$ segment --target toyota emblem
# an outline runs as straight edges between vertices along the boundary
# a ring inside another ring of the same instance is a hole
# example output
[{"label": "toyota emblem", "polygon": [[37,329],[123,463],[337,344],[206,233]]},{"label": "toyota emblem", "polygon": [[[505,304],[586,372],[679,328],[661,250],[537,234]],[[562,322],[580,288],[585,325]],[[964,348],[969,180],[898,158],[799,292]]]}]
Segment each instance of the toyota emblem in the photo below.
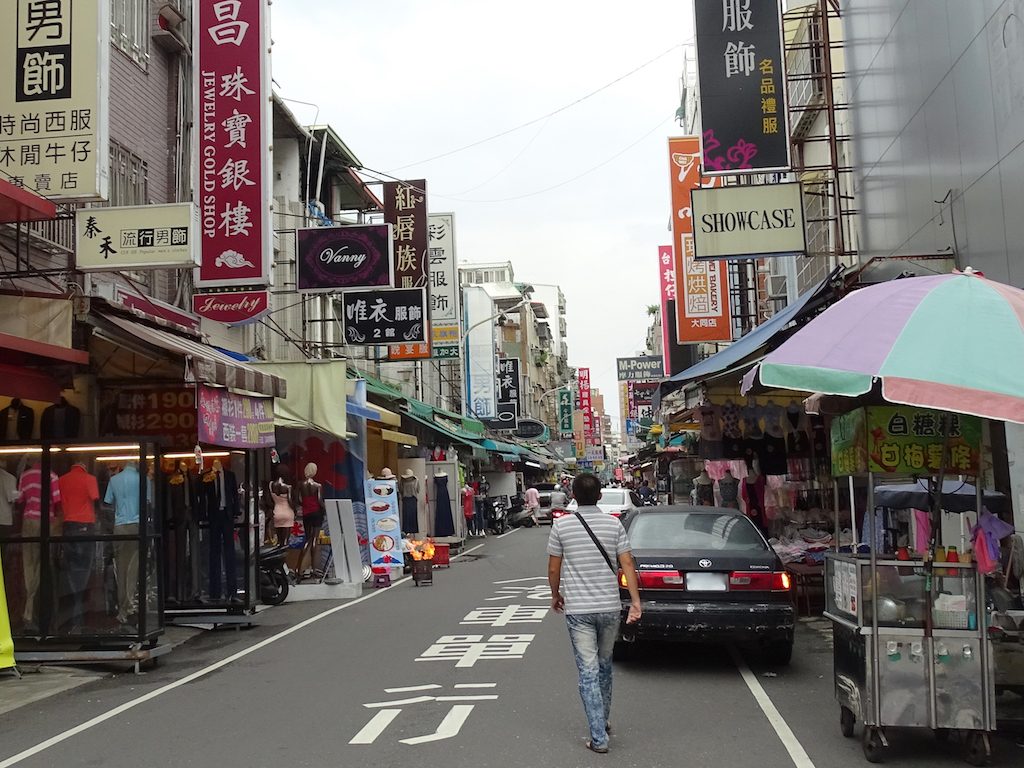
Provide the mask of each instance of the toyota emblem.
[{"label": "toyota emblem", "polygon": [[708,559],[702,559],[698,561],[698,565],[702,568],[710,568],[712,565],[712,561]]}]

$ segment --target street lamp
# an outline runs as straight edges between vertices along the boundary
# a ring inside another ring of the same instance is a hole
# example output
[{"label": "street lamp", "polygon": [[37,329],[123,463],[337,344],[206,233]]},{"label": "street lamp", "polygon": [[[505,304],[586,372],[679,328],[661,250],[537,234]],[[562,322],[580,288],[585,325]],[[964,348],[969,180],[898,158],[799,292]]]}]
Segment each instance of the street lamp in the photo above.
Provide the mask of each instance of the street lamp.
[{"label": "street lamp", "polygon": [[[465,367],[462,379],[462,413],[466,416],[472,409],[470,408],[469,381],[470,359],[468,348],[469,335],[474,329],[498,319],[530,303],[531,298],[525,298],[513,306],[475,323],[460,334],[459,345],[465,360]],[[491,354],[494,354],[492,345]]]}]

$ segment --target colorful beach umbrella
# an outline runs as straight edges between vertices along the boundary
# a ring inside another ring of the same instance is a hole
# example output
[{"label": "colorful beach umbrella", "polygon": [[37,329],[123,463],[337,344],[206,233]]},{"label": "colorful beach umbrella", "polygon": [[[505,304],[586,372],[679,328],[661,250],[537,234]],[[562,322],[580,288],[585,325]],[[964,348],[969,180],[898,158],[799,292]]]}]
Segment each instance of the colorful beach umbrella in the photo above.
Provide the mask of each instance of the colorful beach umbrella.
[{"label": "colorful beach umbrella", "polygon": [[1024,291],[990,280],[970,270],[962,273],[898,279],[854,291],[820,314],[769,355],[744,378],[742,392],[748,392],[756,385],[852,397],[867,393],[880,381],[882,396],[890,402],[976,415],[1024,424]]}]

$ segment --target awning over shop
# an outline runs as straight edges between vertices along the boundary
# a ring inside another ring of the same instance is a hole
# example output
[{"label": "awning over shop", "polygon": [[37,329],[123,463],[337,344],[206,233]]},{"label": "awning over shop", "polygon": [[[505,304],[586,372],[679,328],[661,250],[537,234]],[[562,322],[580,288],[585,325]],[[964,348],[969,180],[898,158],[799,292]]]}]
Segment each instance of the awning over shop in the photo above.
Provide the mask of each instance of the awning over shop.
[{"label": "awning over shop", "polygon": [[20,186],[14,184],[6,179],[0,178],[0,223],[7,223],[52,220],[57,218],[57,209],[56,204]]},{"label": "awning over shop", "polygon": [[59,401],[61,394],[61,387],[57,380],[45,373],[18,365],[12,365],[0,364],[0,395],[13,398],[17,398],[55,403]]},{"label": "awning over shop", "polygon": [[394,430],[386,429],[380,429],[381,438],[386,441],[402,444],[411,447],[419,446],[418,438],[414,435]]},{"label": "awning over shop", "polygon": [[287,381],[287,395],[275,398],[275,426],[314,430],[346,439],[349,435],[346,423],[346,365],[344,361],[330,360],[307,360],[294,362],[252,363],[260,371]]},{"label": "awning over shop", "polygon": [[87,351],[47,343],[4,333],[0,333],[0,362],[21,365],[55,363],[71,363],[83,365],[87,365],[89,361],[89,356]]},{"label": "awning over shop", "polygon": [[446,440],[450,442],[455,442],[472,449],[472,455],[477,458],[483,458],[487,455],[482,449],[479,443],[475,442],[470,436],[453,425],[437,420],[432,416],[422,415],[418,412],[410,409],[406,411],[405,415],[414,421],[423,425],[433,430]]},{"label": "awning over shop", "polygon": [[151,327],[116,315],[103,313],[100,318],[119,330],[150,346],[182,356],[186,361],[186,375],[197,381],[215,384],[238,390],[282,398],[287,394],[286,380],[272,371],[256,367],[255,363],[247,364],[231,358],[210,345],[167,331]]}]

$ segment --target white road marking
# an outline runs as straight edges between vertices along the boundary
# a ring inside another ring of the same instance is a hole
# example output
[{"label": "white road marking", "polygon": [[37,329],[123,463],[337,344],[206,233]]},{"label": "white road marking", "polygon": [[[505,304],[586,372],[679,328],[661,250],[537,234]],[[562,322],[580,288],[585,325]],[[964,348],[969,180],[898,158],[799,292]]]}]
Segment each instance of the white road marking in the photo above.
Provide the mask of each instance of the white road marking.
[{"label": "white road marking", "polygon": [[425,696],[413,697],[404,699],[362,704],[366,708],[381,708],[393,706],[402,706],[427,702],[434,701],[435,697],[423,695]]},{"label": "white road marking", "polygon": [[538,576],[536,577],[530,577],[497,581],[493,582],[495,585],[499,585],[541,580],[546,582],[547,576]]},{"label": "white road marking", "polygon": [[350,745],[355,744],[372,744],[390,724],[403,711],[400,709],[385,709],[378,712],[359,732],[349,743]]},{"label": "white road marking", "polygon": [[458,559],[458,558],[468,554],[485,546],[484,544],[479,544],[469,549],[465,550],[454,556],[449,559],[453,560]]},{"label": "white road marking", "polygon": [[454,689],[489,689],[497,687],[497,683],[469,683],[467,684],[455,684]]},{"label": "white road marking", "polygon": [[442,688],[442,686],[437,684],[425,684],[425,685],[391,688],[385,689],[385,693],[391,694],[430,690]]},{"label": "white road marking", "polygon": [[495,700],[499,698],[498,695],[464,695],[460,696],[442,696],[436,697],[436,701],[441,702],[466,701],[476,701]]},{"label": "white road marking", "polygon": [[503,534],[499,535],[495,538],[500,539],[518,532],[521,528],[515,528]]},{"label": "white road marking", "polygon": [[[143,695],[124,703],[1,761],[0,768],[9,768],[52,747],[145,703],[210,674],[321,620],[341,611],[387,592],[387,590],[378,590],[347,603],[329,609],[322,612],[215,663]],[[405,577],[393,582],[392,587],[412,579]],[[381,710],[379,716],[389,710]]]},{"label": "white road marking", "polygon": [[796,768],[816,768],[799,741],[754,674],[743,660],[737,650],[733,646],[730,650],[733,661],[740,673],[743,680],[790,756]]},{"label": "white road marking", "polygon": [[434,734],[406,739],[402,739],[401,744],[416,745],[451,738],[457,735],[473,710],[475,705],[455,705],[444,718]]}]

